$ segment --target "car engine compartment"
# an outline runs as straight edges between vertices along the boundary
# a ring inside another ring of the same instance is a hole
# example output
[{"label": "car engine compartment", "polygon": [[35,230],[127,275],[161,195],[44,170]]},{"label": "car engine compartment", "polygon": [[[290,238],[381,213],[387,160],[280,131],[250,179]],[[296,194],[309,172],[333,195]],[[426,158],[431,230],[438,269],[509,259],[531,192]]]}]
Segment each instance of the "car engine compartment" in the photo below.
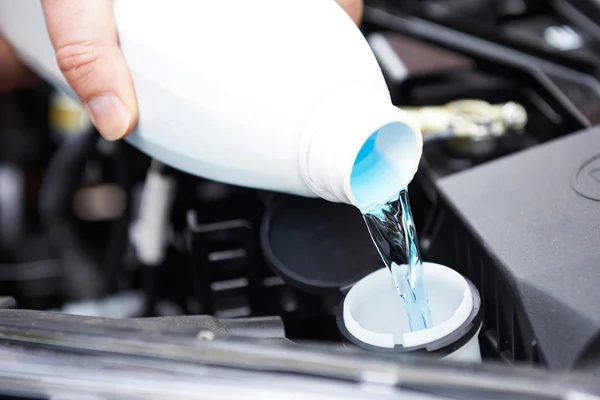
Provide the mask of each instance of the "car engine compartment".
[{"label": "car engine compartment", "polygon": [[[107,398],[199,394],[208,380],[226,386],[256,379],[257,388],[268,373],[281,380],[277,389],[264,382],[273,397],[290,395],[285,390],[312,391],[323,396],[324,380],[332,380],[331,398],[352,396],[354,385],[372,376],[372,383],[439,398],[576,398],[573,393],[600,393],[594,378],[600,370],[600,295],[596,287],[600,279],[600,131],[600,97],[597,4],[571,1],[367,0],[362,30],[382,67],[395,105],[408,111],[435,106],[495,133],[426,139],[419,170],[409,189],[423,260],[450,266],[471,280],[481,295],[483,327],[479,335],[483,365],[462,365],[409,356],[362,351],[343,338],[336,322],[344,295],[357,280],[383,266],[358,210],[346,205],[231,186],[194,177],[157,163],[124,142],[105,142],[82,119],[80,111],[45,85],[0,96],[0,297],[0,394],[52,398],[48,393],[100,393]],[[516,132],[494,126],[483,115],[489,105],[522,105],[527,124]],[[160,193],[159,202],[149,202],[144,192]],[[364,392],[365,397],[376,394],[394,399],[394,392]],[[90,384],[87,390],[76,384],[75,373]],[[208,374],[200,365],[217,368]]]}]

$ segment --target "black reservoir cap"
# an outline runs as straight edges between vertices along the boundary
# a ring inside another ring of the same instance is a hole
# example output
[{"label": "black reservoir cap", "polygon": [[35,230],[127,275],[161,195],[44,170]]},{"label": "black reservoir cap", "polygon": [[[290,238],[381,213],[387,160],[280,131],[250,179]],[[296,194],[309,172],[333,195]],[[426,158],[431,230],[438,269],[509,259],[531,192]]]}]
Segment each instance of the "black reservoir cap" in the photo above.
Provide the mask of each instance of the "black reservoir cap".
[{"label": "black reservoir cap", "polygon": [[361,214],[355,207],[343,204],[329,202],[325,200],[281,195],[271,202],[264,217],[261,228],[261,245],[267,261],[273,270],[289,285],[311,293],[324,293],[345,288],[371,272],[384,266],[372,242]]}]

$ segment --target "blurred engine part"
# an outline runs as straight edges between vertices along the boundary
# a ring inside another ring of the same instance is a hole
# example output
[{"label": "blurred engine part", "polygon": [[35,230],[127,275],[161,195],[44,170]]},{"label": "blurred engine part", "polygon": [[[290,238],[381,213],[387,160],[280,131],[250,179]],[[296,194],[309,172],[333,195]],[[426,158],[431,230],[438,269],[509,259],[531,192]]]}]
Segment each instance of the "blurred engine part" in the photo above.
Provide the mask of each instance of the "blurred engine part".
[{"label": "blurred engine part", "polygon": [[522,133],[527,123],[528,116],[524,107],[518,103],[512,102],[492,105],[482,100],[458,100],[442,106],[403,107],[422,132],[424,142],[439,141],[445,140],[456,152],[468,157],[484,157],[495,152],[498,146],[498,139],[505,135]]},{"label": "blurred engine part", "polygon": [[262,399],[278,398],[369,399],[462,399],[505,398],[534,399],[592,399],[599,389],[597,381],[583,377],[538,371],[523,367],[511,368],[494,365],[483,365],[476,369],[467,364],[438,363],[427,359],[404,358],[402,363],[398,359],[358,350],[343,349],[338,346],[291,343],[283,337],[281,321],[275,318],[229,321],[202,316],[167,319],[140,319],[118,320],[72,316],[52,313],[10,310],[0,310],[0,393],[15,396],[65,398],[113,397],[126,398],[198,398],[229,399],[238,392]]},{"label": "blurred engine part", "polygon": [[25,233],[25,205],[26,185],[24,173],[21,169],[14,165],[7,164],[5,165],[0,165],[0,248],[9,249],[20,243]]},{"label": "blurred engine part", "polygon": [[61,140],[68,137],[85,133],[92,129],[92,123],[82,104],[75,101],[70,97],[62,92],[58,91],[54,91],[50,99],[49,112],[49,123],[53,133],[57,141]]},{"label": "blurred engine part", "polygon": [[160,162],[153,161],[147,174],[140,200],[137,217],[132,224],[130,235],[131,242],[135,248],[137,257],[141,263],[151,266],[160,265],[164,260],[171,228],[170,223],[171,208],[176,189],[176,181],[162,171],[164,167]]},{"label": "blurred engine part", "polygon": [[[87,336],[92,340],[113,336],[131,336],[141,338],[154,336],[159,339],[161,335],[175,334],[181,337],[196,338],[200,337],[203,332],[205,336],[209,336],[208,331],[214,335],[229,335],[242,338],[275,339],[286,341],[284,327],[282,321],[279,317],[265,317],[245,319],[219,319],[207,315],[143,318],[133,318],[121,319],[74,315],[69,314],[14,309],[12,310],[0,310],[4,332],[12,331],[17,332],[34,322],[36,326],[35,330],[50,334],[46,339],[50,342],[64,341],[67,336]],[[21,338],[26,340],[25,335]],[[111,346],[107,341],[106,345]]]},{"label": "blurred engine part", "polygon": [[467,57],[405,36],[375,32],[368,35],[367,39],[374,53],[379,61],[384,74],[388,80],[395,84],[409,78],[416,78],[425,76],[429,79],[434,79],[441,74],[473,68],[475,63]]},{"label": "blurred engine part", "polygon": [[83,221],[110,221],[115,220],[122,216],[126,209],[127,195],[121,186],[113,184],[103,183],[92,186],[79,188],[73,195],[73,211],[76,217]]},{"label": "blurred engine part", "polygon": [[79,185],[82,177],[86,160],[97,140],[94,130],[89,130],[87,133],[68,138],[62,142],[61,146],[54,156],[45,174],[43,184],[40,190],[40,214],[42,223],[53,247],[55,256],[60,259],[64,270],[64,284],[69,297],[74,299],[97,298],[106,292],[106,281],[96,262],[90,258],[83,248],[80,240],[70,221],[70,207],[71,197]]},{"label": "blurred engine part", "polygon": [[435,140],[442,138],[470,138],[474,140],[491,137],[497,137],[510,132],[519,132],[524,128],[527,122],[527,113],[523,106],[514,102],[492,105],[482,100],[460,100],[449,103],[444,106],[429,106],[417,108],[409,107],[402,108],[419,127],[424,136],[424,141]]}]

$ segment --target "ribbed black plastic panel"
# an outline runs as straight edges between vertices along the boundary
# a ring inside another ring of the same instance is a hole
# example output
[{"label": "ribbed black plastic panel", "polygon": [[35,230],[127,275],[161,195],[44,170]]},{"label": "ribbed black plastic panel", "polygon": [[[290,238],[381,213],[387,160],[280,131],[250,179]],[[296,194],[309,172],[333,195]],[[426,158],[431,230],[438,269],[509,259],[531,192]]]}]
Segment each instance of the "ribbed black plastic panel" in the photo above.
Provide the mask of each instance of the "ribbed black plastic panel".
[{"label": "ribbed black plastic panel", "polygon": [[600,205],[600,128],[574,134],[439,180],[436,184],[440,194],[426,259],[451,266],[470,278],[480,290],[484,306],[484,328],[482,339],[487,350],[509,361],[525,361],[560,368],[576,368],[600,358],[596,349],[600,330]]}]

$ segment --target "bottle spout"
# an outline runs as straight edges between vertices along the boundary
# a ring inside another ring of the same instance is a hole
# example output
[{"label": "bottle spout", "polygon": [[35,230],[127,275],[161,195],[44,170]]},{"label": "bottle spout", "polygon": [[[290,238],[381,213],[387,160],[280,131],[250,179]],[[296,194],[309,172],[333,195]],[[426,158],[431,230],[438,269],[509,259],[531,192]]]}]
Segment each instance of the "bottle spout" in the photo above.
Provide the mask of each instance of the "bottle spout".
[{"label": "bottle spout", "polygon": [[409,125],[399,121],[389,123],[381,127],[368,138],[360,149],[355,159],[350,176],[350,187],[352,203],[360,208],[368,208],[374,205],[378,205],[397,196],[400,191],[405,188],[412,179],[416,171],[420,155],[418,133]]},{"label": "bottle spout", "polygon": [[371,206],[384,203],[395,196],[408,185],[416,173],[422,152],[422,137],[420,131],[410,120],[407,114],[391,104],[389,95],[374,90],[354,89],[331,98],[320,110],[314,121],[310,126],[301,153],[301,168],[305,181],[315,194],[327,200],[351,204],[361,209],[367,209]]}]

